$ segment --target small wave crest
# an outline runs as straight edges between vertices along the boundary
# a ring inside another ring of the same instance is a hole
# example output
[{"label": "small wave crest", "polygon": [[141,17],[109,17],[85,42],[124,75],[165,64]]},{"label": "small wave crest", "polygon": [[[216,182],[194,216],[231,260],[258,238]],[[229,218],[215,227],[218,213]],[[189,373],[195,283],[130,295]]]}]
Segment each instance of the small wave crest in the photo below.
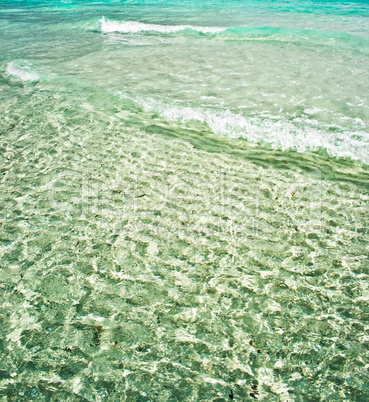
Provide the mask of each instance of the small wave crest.
[{"label": "small wave crest", "polygon": [[151,32],[157,32],[163,34],[168,34],[186,30],[192,30],[197,31],[203,33],[217,33],[222,32],[226,30],[226,28],[216,27],[206,27],[186,25],[170,25],[148,24],[134,21],[118,22],[120,21],[109,20],[102,17],[99,22],[100,24],[100,29],[102,33],[111,33],[116,32],[130,34],[128,33]]},{"label": "small wave crest", "polygon": [[190,32],[196,32],[217,37],[224,40],[239,41],[256,41],[267,42],[265,41],[296,43],[310,46],[315,45],[331,47],[336,47],[338,44],[341,49],[347,48],[351,50],[354,47],[367,55],[367,43],[361,38],[346,32],[325,32],[320,30],[296,29],[273,27],[240,26],[226,27],[182,25],[169,25],[151,24],[134,21],[120,21],[110,20],[103,17],[98,22],[98,30],[104,34],[136,34],[143,33],[162,35]]},{"label": "small wave crest", "polygon": [[323,129],[318,129],[307,126],[297,126],[289,121],[281,120],[277,121],[265,119],[258,117],[247,117],[234,113],[229,110],[221,111],[209,110],[201,108],[195,108],[188,106],[168,104],[151,98],[138,98],[119,92],[121,97],[140,105],[147,112],[153,112],[170,121],[180,121],[184,123],[195,121],[205,124],[215,133],[233,138],[242,138],[255,143],[266,143],[277,149],[294,149],[299,152],[314,151],[323,149],[332,157],[347,157],[369,164],[369,134],[365,132],[351,131],[344,130],[331,132]]},{"label": "small wave crest", "polygon": [[18,64],[14,62],[9,62],[7,65],[6,70],[6,74],[10,76],[13,76],[19,78],[23,81],[36,81],[40,79],[39,75],[36,72],[32,71],[30,66]]}]

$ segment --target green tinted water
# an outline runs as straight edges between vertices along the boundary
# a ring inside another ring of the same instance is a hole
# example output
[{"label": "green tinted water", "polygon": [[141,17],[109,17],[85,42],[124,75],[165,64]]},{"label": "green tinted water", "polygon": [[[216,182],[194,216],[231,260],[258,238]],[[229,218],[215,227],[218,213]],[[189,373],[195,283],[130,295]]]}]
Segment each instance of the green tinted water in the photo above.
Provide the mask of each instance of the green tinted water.
[{"label": "green tinted water", "polygon": [[[4,11],[2,39],[4,46],[0,84],[1,147],[0,238],[0,395],[4,400],[219,401],[233,399],[275,401],[341,400],[360,401],[368,400],[368,242],[368,183],[366,45],[363,28],[361,38],[336,34],[337,47],[326,43],[330,34],[309,32],[306,45],[285,21],[286,30],[240,30],[211,35],[191,31],[172,33],[102,34],[98,21],[104,13],[109,20],[126,21],[117,8],[109,16],[102,5],[96,9],[83,8],[86,18],[77,13],[68,26],[64,11]],[[166,14],[148,14],[142,21],[143,10],[138,5],[132,20],[163,25]],[[233,13],[228,20],[215,22],[198,19],[196,26],[242,26]],[[327,13],[320,18],[317,12],[317,21],[333,24]],[[284,21],[269,10],[268,19]],[[177,24],[196,23],[183,17]]]}]

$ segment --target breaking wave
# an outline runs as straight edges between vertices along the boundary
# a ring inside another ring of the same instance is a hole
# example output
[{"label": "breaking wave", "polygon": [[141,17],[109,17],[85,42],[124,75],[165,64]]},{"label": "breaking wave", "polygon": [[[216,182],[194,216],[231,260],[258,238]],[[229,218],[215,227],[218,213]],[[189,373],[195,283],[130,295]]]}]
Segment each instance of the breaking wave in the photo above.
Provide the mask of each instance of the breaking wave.
[{"label": "breaking wave", "polygon": [[281,150],[294,149],[299,152],[325,150],[331,157],[347,157],[369,164],[369,133],[361,131],[336,130],[332,132],[307,126],[298,126],[286,120],[270,120],[257,117],[248,117],[234,113],[229,110],[219,111],[161,102],[152,98],[143,98],[133,97],[124,93],[120,92],[121,97],[139,104],[146,112],[153,112],[170,121],[180,121],[184,123],[195,121],[205,124],[215,133],[233,138],[241,138],[256,143],[266,143]]},{"label": "breaking wave", "polygon": [[222,32],[226,30],[226,28],[218,27],[206,27],[186,25],[170,25],[148,24],[140,22],[132,21],[121,22],[112,20],[108,20],[103,17],[99,22],[100,24],[100,29],[102,33],[110,33],[114,32],[125,33],[152,32],[157,32],[163,34],[168,34],[186,30],[192,30],[197,31],[203,33],[217,33]]},{"label": "breaking wave", "polygon": [[22,80],[23,81],[36,81],[40,79],[40,76],[34,71],[32,71],[31,67],[27,65],[21,65],[14,62],[9,62],[7,65],[6,70],[6,74],[10,76],[16,77]]}]

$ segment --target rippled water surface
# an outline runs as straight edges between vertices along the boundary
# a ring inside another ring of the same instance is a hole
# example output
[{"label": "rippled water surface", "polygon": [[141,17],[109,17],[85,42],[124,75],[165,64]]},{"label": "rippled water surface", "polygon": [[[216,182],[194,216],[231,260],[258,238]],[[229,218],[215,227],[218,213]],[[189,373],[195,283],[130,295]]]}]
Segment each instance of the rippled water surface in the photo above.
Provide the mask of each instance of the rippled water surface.
[{"label": "rippled water surface", "polygon": [[369,258],[369,68],[369,2],[293,1],[163,1],[45,2],[8,0],[0,2],[0,395],[3,400],[67,401],[231,401],[365,401],[369,399]]}]

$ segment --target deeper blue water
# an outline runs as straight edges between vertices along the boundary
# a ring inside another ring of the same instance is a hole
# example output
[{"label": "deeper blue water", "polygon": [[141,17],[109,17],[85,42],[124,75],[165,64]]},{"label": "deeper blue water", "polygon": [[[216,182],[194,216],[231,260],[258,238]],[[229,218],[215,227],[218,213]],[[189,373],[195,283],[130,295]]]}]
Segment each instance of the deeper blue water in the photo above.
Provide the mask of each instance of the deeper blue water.
[{"label": "deeper blue water", "polygon": [[218,401],[232,400],[297,401],[368,401],[369,333],[368,309],[369,293],[369,1],[166,0],[120,1],[0,1],[0,397],[5,400]]}]

